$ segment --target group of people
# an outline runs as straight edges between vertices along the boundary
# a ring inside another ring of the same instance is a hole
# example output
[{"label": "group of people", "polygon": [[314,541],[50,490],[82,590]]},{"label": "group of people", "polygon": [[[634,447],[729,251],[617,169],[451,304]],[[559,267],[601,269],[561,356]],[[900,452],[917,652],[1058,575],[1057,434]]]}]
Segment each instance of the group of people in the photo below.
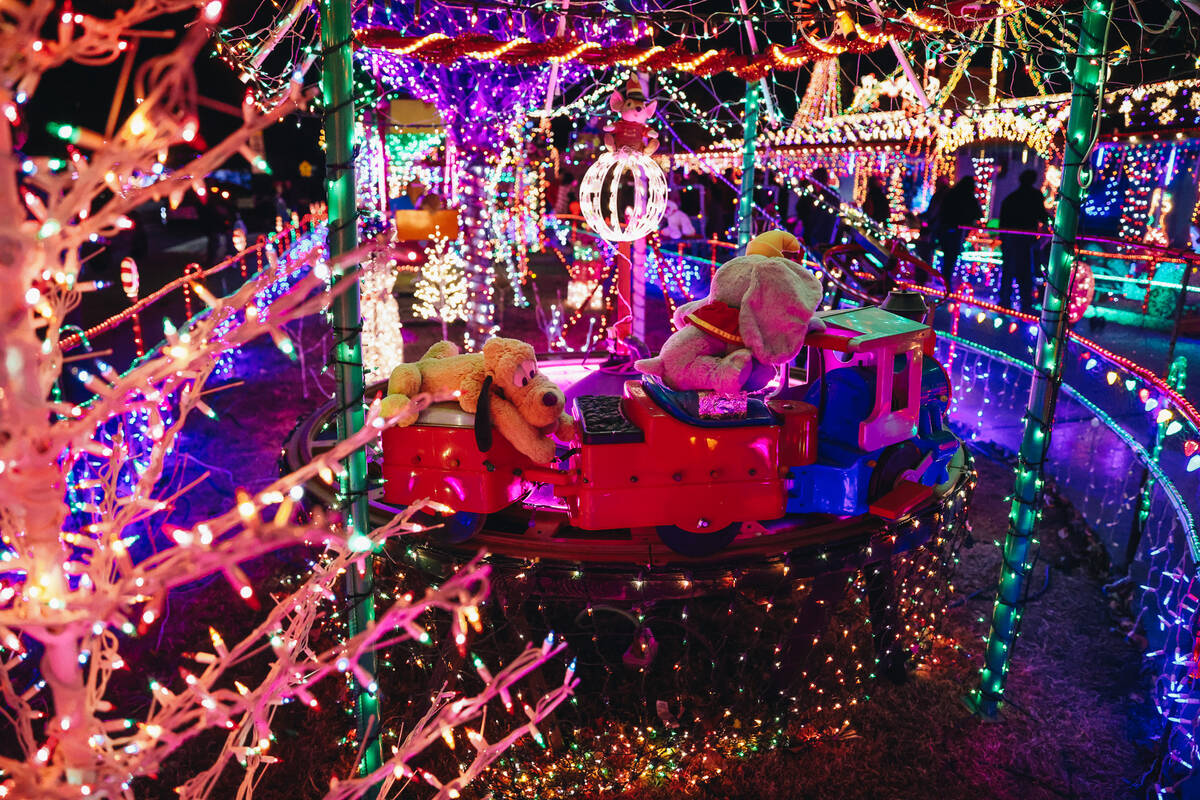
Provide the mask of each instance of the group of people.
[{"label": "group of people", "polygon": [[[1004,198],[1000,206],[999,223],[1002,257],[1001,280],[998,300],[1013,307],[1013,285],[1017,286],[1017,298],[1023,311],[1032,311],[1034,299],[1034,274],[1040,267],[1041,238],[1035,234],[1049,219],[1042,193],[1036,186],[1038,173],[1030,168],[1020,174],[1018,187]],[[969,227],[977,224],[984,215],[978,199],[975,177],[966,176],[952,186],[947,181],[939,180],[926,211],[921,214],[922,232],[915,245],[918,255],[931,262],[934,248],[942,251],[942,275],[948,289],[954,290],[955,272]]]},{"label": "group of people", "polygon": [[389,201],[389,211],[413,210],[434,211],[442,211],[445,207],[445,201],[441,196],[427,190],[425,186],[418,180],[414,179],[407,184],[405,194]]},{"label": "group of people", "polygon": [[966,176],[951,186],[946,179],[938,179],[928,206],[919,216],[921,231],[916,243],[917,254],[928,262],[932,262],[934,248],[942,251],[941,269],[947,289],[953,288],[955,270],[962,251],[967,232],[964,228],[976,224],[984,214],[976,194],[976,182],[974,176]]},{"label": "group of people", "polygon": [[[999,300],[1013,307],[1013,300],[1019,300],[1021,310],[1032,311],[1035,294],[1034,278],[1040,268],[1043,236],[1036,235],[1049,221],[1044,198],[1037,186],[1038,173],[1030,168],[1020,174],[1018,187],[1004,198],[1000,206],[999,223],[1002,257],[1001,281]],[[956,284],[956,272],[969,229],[980,223],[984,213],[977,196],[977,185],[974,176],[967,176],[952,184],[944,179],[939,179],[926,210],[917,216],[922,230],[915,244],[916,254],[932,264],[935,248],[942,253],[941,272],[947,287],[953,290]],[[829,172],[822,167],[813,170],[792,202],[787,216],[798,237],[817,254],[834,241],[837,231],[841,199],[831,184]],[[878,175],[868,178],[862,209],[865,215],[882,224],[889,222],[892,209],[882,181]]]}]

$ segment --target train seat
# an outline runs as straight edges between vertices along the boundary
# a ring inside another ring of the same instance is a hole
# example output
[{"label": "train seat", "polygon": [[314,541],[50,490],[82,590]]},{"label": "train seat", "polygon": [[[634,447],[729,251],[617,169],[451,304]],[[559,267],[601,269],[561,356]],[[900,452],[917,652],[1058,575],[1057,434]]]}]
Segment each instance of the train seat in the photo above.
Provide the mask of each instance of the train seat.
[{"label": "train seat", "polygon": [[642,376],[642,384],[648,396],[671,416],[689,425],[707,428],[721,428],[748,427],[777,424],[777,420],[763,400],[753,397],[748,398],[745,416],[705,417],[700,414],[700,393],[696,391],[679,391],[668,388],[660,380],[647,376]]},{"label": "train seat", "polygon": [[644,432],[627,418],[621,408],[622,397],[605,395],[585,395],[574,399],[574,417],[580,422],[582,443],[587,444],[618,444],[644,442]]}]

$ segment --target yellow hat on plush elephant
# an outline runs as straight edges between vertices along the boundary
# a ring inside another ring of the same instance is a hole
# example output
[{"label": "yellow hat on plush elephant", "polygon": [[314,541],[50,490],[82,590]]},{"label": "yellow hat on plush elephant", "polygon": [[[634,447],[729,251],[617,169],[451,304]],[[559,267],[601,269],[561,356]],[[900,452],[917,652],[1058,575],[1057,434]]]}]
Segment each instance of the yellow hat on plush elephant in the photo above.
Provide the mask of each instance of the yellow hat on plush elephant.
[{"label": "yellow hat on plush elephant", "polygon": [[796,237],[782,230],[772,230],[758,235],[747,244],[745,255],[760,255],[774,258],[782,256],[786,253],[797,253],[802,249]]}]

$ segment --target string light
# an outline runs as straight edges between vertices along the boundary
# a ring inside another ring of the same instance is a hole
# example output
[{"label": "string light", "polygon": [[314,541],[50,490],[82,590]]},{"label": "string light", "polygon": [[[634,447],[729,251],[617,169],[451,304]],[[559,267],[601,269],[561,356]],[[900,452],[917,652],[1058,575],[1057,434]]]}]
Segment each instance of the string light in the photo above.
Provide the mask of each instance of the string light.
[{"label": "string light", "polygon": [[[416,622],[435,611],[468,620],[451,628],[451,640],[460,640],[489,591],[486,573],[472,561],[423,595],[381,604],[376,623],[333,643],[317,644],[320,627],[341,607],[333,589],[386,541],[415,528],[404,515],[365,535],[366,547],[320,507],[298,508],[307,480],[340,471],[340,460],[375,440],[388,423],[371,404],[364,427],[254,492],[237,489],[232,507],[208,519],[196,511],[186,527],[162,522],[187,508],[189,492],[209,480],[208,472],[180,486],[172,480],[183,428],[194,411],[214,417],[207,385],[221,356],[265,336],[292,357],[298,352],[285,326],[323,311],[349,280],[328,281],[363,260],[375,243],[329,263],[317,242],[311,219],[287,221],[278,235],[208,270],[198,267],[97,326],[70,334],[65,319],[79,302],[80,246],[132,226],[124,211],[167,197],[174,206],[198,186],[192,176],[209,174],[261,130],[295,111],[303,98],[297,85],[262,114],[247,103],[243,125],[192,160],[184,173],[153,169],[163,151],[194,138],[194,67],[208,34],[205,24],[186,26],[176,49],[149,61],[134,80],[137,110],[86,155],[73,147],[61,175],[45,161],[6,176],[13,185],[0,201],[9,219],[36,221],[13,234],[9,243],[23,255],[6,276],[34,313],[9,315],[4,323],[5,369],[0,376],[0,396],[26,399],[6,406],[0,455],[0,554],[6,570],[0,592],[0,649],[7,715],[23,738],[26,757],[6,760],[3,793],[30,797],[62,792],[108,796],[130,793],[133,782],[147,780],[187,743],[218,729],[227,735],[210,768],[190,777],[185,796],[204,799],[241,764],[240,793],[249,793],[268,764],[276,709],[291,700],[315,706],[314,685],[340,672],[366,684],[357,663],[383,640],[433,640]],[[114,695],[113,671],[125,668],[129,640],[162,623],[168,596],[181,586],[218,573],[259,616],[243,637],[213,628],[193,663]],[[509,726],[489,720],[489,737],[445,785],[462,787],[516,739],[530,734],[573,692],[574,677],[540,693],[522,690],[526,677],[562,651],[560,645],[527,648],[472,692],[460,691],[433,704],[425,721],[435,732],[477,719],[492,699],[525,691],[526,716]],[[102,19],[73,13],[52,44],[54,63],[108,64],[123,52],[133,24],[157,27],[161,2],[133,0],[120,16]],[[164,318],[161,342],[122,372],[92,352],[64,371],[64,354],[122,326],[159,299],[182,294],[189,318],[178,324]],[[276,597],[258,590],[240,564],[268,552],[301,546],[319,555],[299,582]],[[247,273],[246,260],[262,256],[254,276],[225,298],[204,285],[207,275]],[[418,757],[426,730],[419,724],[383,768]],[[14,67],[13,84],[32,88],[51,62],[33,61]],[[39,11],[26,9],[8,15],[16,29],[39,29]],[[214,22],[222,3],[204,4],[202,22]],[[133,299],[133,265],[127,265],[125,285]],[[24,161],[16,151],[4,154],[16,165]],[[86,403],[64,400],[86,392]]]}]

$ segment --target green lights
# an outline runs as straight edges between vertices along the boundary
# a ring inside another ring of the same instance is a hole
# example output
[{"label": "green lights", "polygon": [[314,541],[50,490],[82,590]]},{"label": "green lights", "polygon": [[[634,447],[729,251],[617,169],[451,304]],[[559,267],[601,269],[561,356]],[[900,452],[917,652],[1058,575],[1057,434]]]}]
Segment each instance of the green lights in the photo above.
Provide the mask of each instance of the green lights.
[{"label": "green lights", "polygon": [[1005,555],[985,653],[985,667],[981,679],[981,692],[968,700],[984,716],[994,716],[1000,707],[1009,660],[1024,597],[1037,518],[1036,493],[1029,499],[1021,490],[1032,478],[1035,489],[1041,490],[1043,464],[1049,452],[1053,411],[1061,377],[1060,353],[1068,327],[1059,298],[1066,295],[1069,287],[1082,190],[1079,181],[1079,173],[1096,118],[1099,69],[1089,69],[1085,55],[1097,52],[1093,44],[1102,40],[1108,21],[1108,4],[1093,2],[1081,20],[1080,38],[1084,55],[1077,56],[1074,88],[1067,126],[1067,147],[1054,226],[1056,234],[1050,255],[1043,309],[1039,327],[1038,368],[1035,372],[1026,413],[1025,433],[1019,455],[1020,463],[1034,467],[1020,471],[1010,517],[1012,521],[1004,545]]},{"label": "green lights", "polygon": [[[331,262],[357,248],[357,236],[353,160],[355,103],[352,88],[352,24],[350,0],[320,0],[321,39],[324,51],[321,80],[325,100],[324,135],[327,155],[328,247]],[[333,327],[338,340],[334,361],[342,410],[337,419],[337,438],[346,439],[365,425],[362,398],[365,388],[359,327],[361,317],[359,284],[355,281],[351,288],[338,296],[332,304]],[[351,533],[347,545],[360,553],[369,549],[369,513],[367,499],[367,466],[365,452],[361,449],[347,456],[341,486],[346,496]],[[361,744],[360,775],[372,774],[383,762],[377,729],[378,701],[368,687],[360,687],[355,699],[357,739]],[[375,619],[373,562],[368,556],[360,568],[346,571],[346,590],[349,597],[356,599],[347,618],[350,637],[366,629]],[[369,652],[360,658],[359,667],[372,678],[376,670],[374,654]],[[377,795],[377,785],[366,792],[369,800]]]},{"label": "green lights", "polygon": [[54,136],[65,141],[73,143],[77,143],[80,135],[79,129],[72,125],[64,123],[48,123],[46,127],[49,133]]},{"label": "green lights", "polygon": [[753,195],[755,187],[755,160],[759,110],[759,91],[757,82],[747,82],[743,148],[743,159],[738,212],[738,247],[743,250],[750,240],[752,229],[752,217]]}]

